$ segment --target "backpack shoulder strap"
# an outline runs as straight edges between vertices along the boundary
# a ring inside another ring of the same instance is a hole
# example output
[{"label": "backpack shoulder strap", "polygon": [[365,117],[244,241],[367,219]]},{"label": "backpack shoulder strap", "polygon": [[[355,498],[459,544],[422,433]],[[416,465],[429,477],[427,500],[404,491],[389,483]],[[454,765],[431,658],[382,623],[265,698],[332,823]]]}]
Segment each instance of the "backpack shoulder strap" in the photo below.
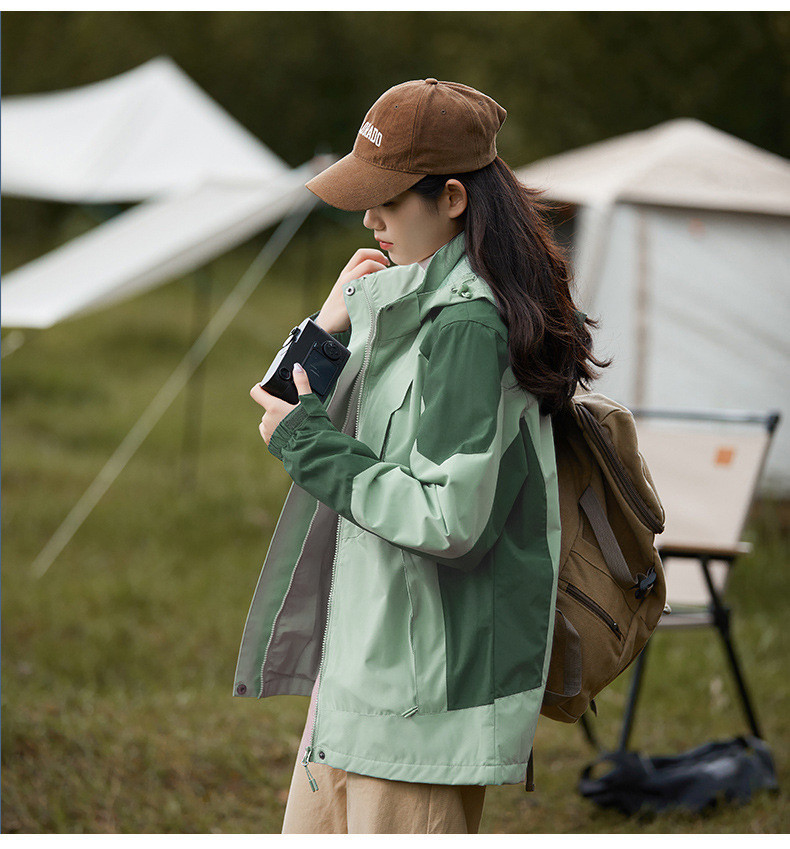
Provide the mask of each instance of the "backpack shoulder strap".
[{"label": "backpack shoulder strap", "polygon": [[626,589],[633,588],[635,582],[623,555],[614,533],[599,500],[592,487],[588,486],[580,498],[579,503],[588,519],[595,534],[599,546],[612,576]]}]

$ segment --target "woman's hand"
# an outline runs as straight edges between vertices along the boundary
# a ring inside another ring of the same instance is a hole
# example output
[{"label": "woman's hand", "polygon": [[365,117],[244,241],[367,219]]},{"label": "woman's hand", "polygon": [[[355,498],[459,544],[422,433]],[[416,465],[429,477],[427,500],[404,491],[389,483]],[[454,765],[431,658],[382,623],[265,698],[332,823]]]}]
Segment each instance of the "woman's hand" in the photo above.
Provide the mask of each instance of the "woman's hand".
[{"label": "woman's hand", "polygon": [[390,262],[387,256],[379,250],[370,248],[362,248],[357,250],[342,271],[325,302],[316,320],[320,327],[330,333],[336,333],[350,328],[350,320],[343,296],[343,289],[350,280],[358,279],[367,274],[386,268]]},{"label": "woman's hand", "polygon": [[[282,419],[298,406],[289,403],[269,393],[256,383],[250,391],[251,397],[261,406],[265,409],[265,413],[262,417],[259,426],[259,431],[267,446],[273,432]],[[312,391],[307,375],[299,364],[294,364],[293,378],[299,395],[308,394]]]}]

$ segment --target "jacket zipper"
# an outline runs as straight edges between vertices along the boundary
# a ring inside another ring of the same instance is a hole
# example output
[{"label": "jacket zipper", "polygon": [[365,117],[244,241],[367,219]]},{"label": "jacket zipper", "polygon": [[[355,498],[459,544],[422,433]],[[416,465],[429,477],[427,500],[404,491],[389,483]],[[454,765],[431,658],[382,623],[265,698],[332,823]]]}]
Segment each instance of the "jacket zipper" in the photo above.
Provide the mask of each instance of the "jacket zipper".
[{"label": "jacket zipper", "polygon": [[591,598],[573,584],[568,583],[566,587],[566,592],[578,601],[604,622],[620,641],[623,639],[623,635],[616,621],[599,605]]},{"label": "jacket zipper", "polygon": [[663,523],[653,513],[636,488],[627,472],[623,467],[605,434],[602,427],[592,414],[581,404],[577,404],[576,409],[582,418],[585,429],[602,453],[610,470],[620,483],[625,498],[644,526],[657,534],[661,533],[664,529]]},{"label": "jacket zipper", "polygon": [[[261,698],[263,694],[263,673],[268,656],[269,651],[279,617],[281,614],[287,598],[292,586],[296,571],[295,567],[290,577],[288,586],[284,595],[279,609],[273,621],[272,630],[264,655],[261,665],[261,692],[257,698]],[[310,522],[298,556],[295,562],[298,563],[301,558],[320,505],[317,505]],[[327,405],[329,404],[338,384],[336,382],[331,391],[331,395],[327,401]]]},{"label": "jacket zipper", "polygon": [[301,762],[304,767],[305,767],[310,785],[313,792],[318,791],[318,785],[311,773],[308,765],[310,757],[312,754],[312,746],[307,746],[305,750],[304,756]]},{"label": "jacket zipper", "polygon": [[[360,386],[353,437],[357,437],[363,387],[365,374],[372,351],[372,345],[375,334],[377,319],[379,311],[374,312],[366,287],[361,287],[364,292],[369,309],[371,321],[371,327],[366,345],[366,351],[362,366],[350,393],[352,397],[358,382]],[[332,600],[335,581],[335,570],[340,540],[340,517],[338,517],[335,550],[333,559],[329,593],[327,603],[327,615],[318,674],[319,678],[323,671],[331,612]],[[311,759],[315,744],[315,740],[319,714],[320,684],[316,694],[316,700],[310,744],[306,747],[304,756],[301,763],[305,767],[312,791],[318,790],[317,783],[311,774],[308,765]],[[341,431],[345,432],[351,412],[349,408]]]}]

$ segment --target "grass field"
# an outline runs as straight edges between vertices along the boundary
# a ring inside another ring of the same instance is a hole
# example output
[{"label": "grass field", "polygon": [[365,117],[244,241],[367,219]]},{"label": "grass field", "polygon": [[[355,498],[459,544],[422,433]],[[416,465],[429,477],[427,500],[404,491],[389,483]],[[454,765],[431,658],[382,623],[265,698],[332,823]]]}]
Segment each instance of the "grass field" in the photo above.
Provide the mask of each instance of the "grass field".
[{"label": "grass field", "polygon": [[[257,434],[259,411],[247,394],[292,326],[318,307],[351,248],[366,241],[359,226],[352,232],[336,221],[319,237],[300,233],[210,355],[203,373],[199,448],[184,442],[189,393],[182,393],[47,573],[37,580],[30,575],[31,563],[186,351],[192,330],[191,276],[126,303],[30,336],[22,347],[2,362],[2,830],[31,833],[277,833],[308,701],[303,698],[231,699],[238,642],[255,582],[289,482]],[[778,795],[760,794],[744,807],[721,807],[704,816],[668,815],[638,821],[598,810],[576,793],[577,776],[592,756],[578,728],[542,721],[536,741],[536,793],[517,786],[489,788],[481,831],[493,833],[678,832],[780,833],[787,831],[790,736],[785,618],[790,587],[790,532],[777,504],[762,503],[748,529],[756,550],[738,565],[730,587],[736,638],[783,789]],[[656,637],[633,744],[651,754],[674,752],[746,731],[719,645],[711,633]],[[242,274],[255,252],[248,245],[211,265],[214,308]],[[626,675],[599,698],[599,734],[613,745],[628,682]]]}]

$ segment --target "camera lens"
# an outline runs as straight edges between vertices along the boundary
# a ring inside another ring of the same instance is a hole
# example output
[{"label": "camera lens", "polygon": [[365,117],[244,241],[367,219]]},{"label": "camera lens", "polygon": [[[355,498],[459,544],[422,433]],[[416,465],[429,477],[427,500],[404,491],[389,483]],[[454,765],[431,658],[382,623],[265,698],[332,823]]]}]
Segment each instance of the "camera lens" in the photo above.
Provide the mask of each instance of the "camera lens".
[{"label": "camera lens", "polygon": [[336,343],[328,341],[323,344],[323,350],[326,356],[330,359],[338,359],[340,355],[339,349]]},{"label": "camera lens", "polygon": [[278,375],[282,380],[286,381],[290,379],[291,373],[289,369],[282,366],[278,371]]}]

